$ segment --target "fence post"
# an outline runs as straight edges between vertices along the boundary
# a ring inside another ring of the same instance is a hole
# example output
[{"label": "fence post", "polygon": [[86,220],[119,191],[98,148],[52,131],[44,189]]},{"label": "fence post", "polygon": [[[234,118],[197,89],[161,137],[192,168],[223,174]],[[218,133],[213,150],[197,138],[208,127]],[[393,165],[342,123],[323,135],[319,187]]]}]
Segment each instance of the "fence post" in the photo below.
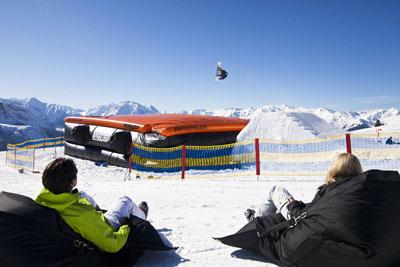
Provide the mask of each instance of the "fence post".
[{"label": "fence post", "polygon": [[130,149],[129,162],[128,160],[129,168],[128,166],[129,170],[129,180],[131,177],[132,167],[132,163],[133,149],[133,145],[131,141],[130,145]]},{"label": "fence post", "polygon": [[17,148],[15,145],[14,150],[15,148],[14,153],[14,168],[16,168],[16,164],[17,152]]},{"label": "fence post", "polygon": [[377,128],[379,129],[376,129],[377,137],[377,142],[381,142],[380,137],[380,133],[382,129],[381,128]]},{"label": "fence post", "polygon": [[351,138],[350,134],[346,134],[346,149],[348,154],[352,154],[351,139]]},{"label": "fence post", "polygon": [[260,159],[259,144],[259,140],[257,137],[255,140],[255,152],[256,168],[256,172],[257,178],[259,178],[260,172]]},{"label": "fence post", "polygon": [[56,148],[57,146],[55,141],[54,144],[54,158],[56,158],[57,154]]},{"label": "fence post", "polygon": [[186,157],[186,147],[184,144],[182,147],[182,157],[181,155],[182,162],[181,164],[182,168],[181,175],[181,179],[184,179],[185,177],[185,173]]},{"label": "fence post", "polygon": [[36,171],[35,170],[35,148],[33,148],[33,161],[32,172]]}]

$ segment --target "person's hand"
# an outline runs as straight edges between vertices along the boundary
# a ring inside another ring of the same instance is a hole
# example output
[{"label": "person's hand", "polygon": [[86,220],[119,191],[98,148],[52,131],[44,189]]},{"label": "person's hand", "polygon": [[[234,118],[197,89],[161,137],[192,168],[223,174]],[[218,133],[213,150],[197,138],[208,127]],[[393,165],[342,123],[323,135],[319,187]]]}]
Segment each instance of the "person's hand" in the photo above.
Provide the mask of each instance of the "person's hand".
[{"label": "person's hand", "polygon": [[124,217],[121,221],[121,225],[125,225],[129,224],[129,217]]}]

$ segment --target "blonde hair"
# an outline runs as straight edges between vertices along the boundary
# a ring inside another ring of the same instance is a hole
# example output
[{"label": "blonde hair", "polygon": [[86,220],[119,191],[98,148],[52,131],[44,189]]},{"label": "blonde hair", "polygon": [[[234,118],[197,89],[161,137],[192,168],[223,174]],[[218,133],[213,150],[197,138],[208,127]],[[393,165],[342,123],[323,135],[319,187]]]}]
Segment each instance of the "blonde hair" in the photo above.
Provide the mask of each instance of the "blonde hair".
[{"label": "blonde hair", "polygon": [[348,153],[341,153],[334,158],[325,178],[325,180],[326,184],[330,184],[335,182],[339,177],[351,177],[356,176],[362,173],[362,168],[360,163],[357,157]]}]

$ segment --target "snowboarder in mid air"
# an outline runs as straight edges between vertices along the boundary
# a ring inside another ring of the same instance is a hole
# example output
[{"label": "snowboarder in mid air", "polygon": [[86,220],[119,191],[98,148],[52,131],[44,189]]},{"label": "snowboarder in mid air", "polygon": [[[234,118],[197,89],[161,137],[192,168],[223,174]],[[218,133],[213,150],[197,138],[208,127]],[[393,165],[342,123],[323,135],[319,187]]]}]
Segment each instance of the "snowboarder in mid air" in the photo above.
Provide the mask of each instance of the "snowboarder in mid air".
[{"label": "snowboarder in mid air", "polygon": [[225,79],[228,75],[228,72],[226,70],[222,69],[222,67],[221,62],[218,62],[217,65],[217,70],[215,76],[215,80],[218,81],[216,80],[221,80]]}]

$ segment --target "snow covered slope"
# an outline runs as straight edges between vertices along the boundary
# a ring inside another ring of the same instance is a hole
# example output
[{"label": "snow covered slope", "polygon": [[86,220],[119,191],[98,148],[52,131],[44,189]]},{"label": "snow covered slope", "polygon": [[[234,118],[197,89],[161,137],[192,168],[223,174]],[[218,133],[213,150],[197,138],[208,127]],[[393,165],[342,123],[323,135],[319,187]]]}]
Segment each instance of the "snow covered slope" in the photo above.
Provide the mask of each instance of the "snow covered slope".
[{"label": "snow covered slope", "polygon": [[48,129],[44,130],[43,128],[33,126],[25,125],[19,126],[15,125],[1,124],[0,122],[0,150],[2,150],[2,144],[4,150],[7,143],[15,143],[22,142],[26,140],[37,139],[50,136],[55,136],[62,135],[62,132],[59,132],[55,129]]},{"label": "snow covered slope", "polygon": [[354,131],[351,132],[353,133],[366,133],[375,134],[378,128],[381,134],[394,133],[400,133],[400,117],[395,117],[393,118],[392,118],[383,125],[378,127],[374,127],[362,129]]},{"label": "snow covered slope", "polygon": [[281,111],[273,112],[263,112],[259,111],[254,113],[248,125],[242,130],[238,136],[238,141],[242,141],[257,138],[266,138],[276,140],[301,140],[338,134],[343,132],[343,131],[331,125],[321,118],[309,113],[297,112],[285,112]]}]

